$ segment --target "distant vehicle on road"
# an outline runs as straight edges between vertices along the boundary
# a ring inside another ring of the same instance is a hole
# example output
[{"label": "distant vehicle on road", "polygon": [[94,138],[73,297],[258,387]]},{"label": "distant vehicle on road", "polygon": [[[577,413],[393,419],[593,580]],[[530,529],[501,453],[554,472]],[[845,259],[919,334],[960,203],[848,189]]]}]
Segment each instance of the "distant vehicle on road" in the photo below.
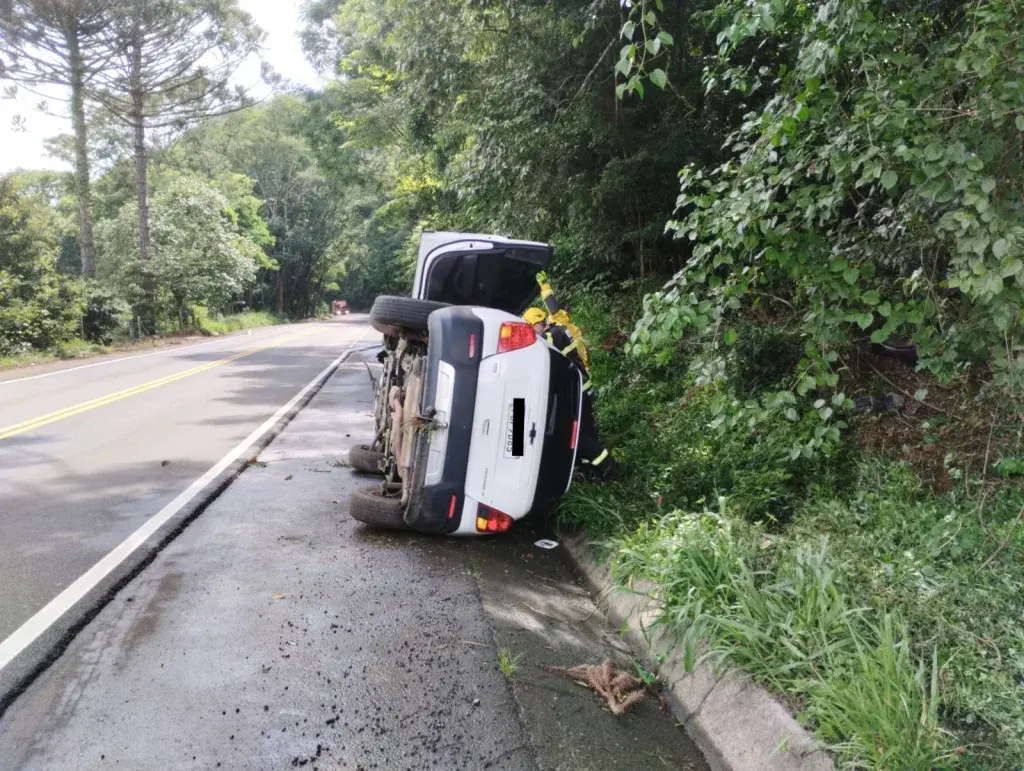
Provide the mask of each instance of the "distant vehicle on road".
[{"label": "distant vehicle on road", "polygon": [[332,315],[336,316],[341,315],[346,315],[350,313],[350,310],[347,301],[341,300],[335,300],[332,304]]},{"label": "distant vehicle on road", "polygon": [[548,245],[490,235],[451,233],[422,234],[412,297],[379,296],[370,311],[371,324],[384,335],[383,371],[376,385],[375,438],[371,445],[351,448],[350,463],[355,470],[384,476],[379,485],[354,492],[349,503],[353,518],[377,527],[408,528],[435,534],[472,535],[506,532],[516,520],[548,512],[569,487],[575,463],[582,394],[582,378],[563,355],[547,344],[520,315],[538,295],[535,274],[546,267],[554,249]]}]

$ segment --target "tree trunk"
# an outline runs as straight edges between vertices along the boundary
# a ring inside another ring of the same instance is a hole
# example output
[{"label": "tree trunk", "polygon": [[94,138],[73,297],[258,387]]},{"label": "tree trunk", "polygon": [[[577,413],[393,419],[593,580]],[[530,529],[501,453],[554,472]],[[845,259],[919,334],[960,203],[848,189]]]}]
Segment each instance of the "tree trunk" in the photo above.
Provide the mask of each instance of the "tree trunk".
[{"label": "tree trunk", "polygon": [[79,43],[79,33],[77,21],[72,21],[65,32],[70,56],[71,72],[70,84],[71,90],[71,109],[75,143],[75,156],[74,187],[78,205],[80,258],[83,277],[92,279],[95,275],[95,253],[91,204],[91,192],[90,169],[87,148],[87,130],[84,111],[84,64]]},{"label": "tree trunk", "polygon": [[145,98],[142,81],[142,46],[140,22],[137,15],[133,25],[131,44],[131,73],[132,123],[133,129],[137,192],[139,256],[141,266],[143,289],[145,297],[141,320],[145,335],[156,334],[156,299],[155,282],[150,266],[150,229],[148,200],[147,163],[145,140]]}]

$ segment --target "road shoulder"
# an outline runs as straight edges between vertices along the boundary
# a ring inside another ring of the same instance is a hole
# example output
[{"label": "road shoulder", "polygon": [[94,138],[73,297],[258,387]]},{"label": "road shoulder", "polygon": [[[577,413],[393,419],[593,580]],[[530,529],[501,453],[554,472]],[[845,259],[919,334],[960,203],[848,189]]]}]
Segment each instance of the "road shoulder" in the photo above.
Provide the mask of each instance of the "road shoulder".
[{"label": "road shoulder", "polygon": [[629,591],[615,584],[606,566],[597,560],[584,534],[565,539],[566,549],[576,569],[600,603],[603,619],[623,632],[623,636],[642,659],[664,682],[673,712],[689,733],[714,769],[725,771],[833,771],[833,761],[788,711],[765,690],[736,672],[717,673],[710,662],[699,663],[691,674],[686,671],[680,652],[667,632],[652,626],[657,616],[658,604],[639,587]]}]

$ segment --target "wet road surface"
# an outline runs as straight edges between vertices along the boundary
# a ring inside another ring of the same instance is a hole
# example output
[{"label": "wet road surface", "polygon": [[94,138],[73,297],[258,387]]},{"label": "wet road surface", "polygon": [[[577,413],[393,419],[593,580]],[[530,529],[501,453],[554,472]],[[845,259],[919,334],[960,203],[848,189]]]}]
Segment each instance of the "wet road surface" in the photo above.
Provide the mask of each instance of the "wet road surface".
[{"label": "wet road surface", "polygon": [[[369,440],[372,396],[364,363],[350,360],[245,473],[142,572],[122,590],[0,720],[0,767],[36,769],[318,768],[325,769],[706,769],[682,729],[650,699],[625,717],[612,716],[591,693],[543,667],[598,663],[609,654],[628,667],[628,653],[572,576],[559,553],[532,546],[539,535],[528,531],[492,539],[456,540],[369,531],[346,517],[345,500],[355,485],[372,484],[341,464],[347,446]],[[496,662],[503,647],[518,663],[510,680]]]}]

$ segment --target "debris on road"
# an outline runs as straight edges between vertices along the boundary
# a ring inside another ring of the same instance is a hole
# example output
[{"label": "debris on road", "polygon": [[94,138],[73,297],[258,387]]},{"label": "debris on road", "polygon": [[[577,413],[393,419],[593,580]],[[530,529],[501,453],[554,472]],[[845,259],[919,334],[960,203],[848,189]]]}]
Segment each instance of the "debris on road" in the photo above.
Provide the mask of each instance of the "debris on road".
[{"label": "debris on road", "polygon": [[548,550],[554,549],[558,547],[558,542],[553,540],[547,539],[540,539],[533,544],[537,547]]},{"label": "debris on road", "polygon": [[648,691],[644,681],[630,673],[615,669],[611,657],[599,665],[581,665],[569,668],[553,666],[543,667],[548,671],[562,674],[580,685],[596,692],[604,701],[614,715],[621,715],[646,698]]}]

